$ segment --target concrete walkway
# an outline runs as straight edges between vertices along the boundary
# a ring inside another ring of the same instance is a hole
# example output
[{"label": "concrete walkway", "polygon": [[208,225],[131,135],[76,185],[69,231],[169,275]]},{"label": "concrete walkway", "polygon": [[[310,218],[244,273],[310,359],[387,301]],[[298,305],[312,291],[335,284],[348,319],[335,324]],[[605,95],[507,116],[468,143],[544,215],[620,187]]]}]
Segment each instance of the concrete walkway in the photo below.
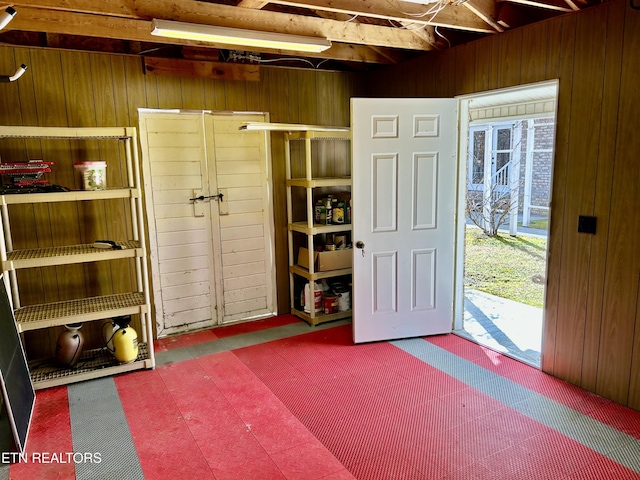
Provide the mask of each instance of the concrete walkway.
[{"label": "concrete walkway", "polygon": [[536,367],[540,367],[540,361],[543,309],[523,304],[475,290],[465,289],[465,300],[464,329],[454,331],[459,335]]},{"label": "concrete walkway", "polygon": [[[465,302],[464,329],[455,331],[459,335],[536,367],[540,367],[540,360],[543,313],[542,309],[523,304],[472,289],[465,289]],[[543,237],[547,236],[548,231],[519,226],[517,234]],[[508,235],[508,226],[504,226],[499,230],[502,235]],[[471,221],[467,218],[467,228],[478,228]],[[545,219],[547,216],[532,215],[531,219]],[[518,221],[522,222],[522,214],[518,215]]]},{"label": "concrete walkway", "polygon": [[[543,237],[547,237],[547,230],[531,228],[529,227],[517,226],[517,234],[522,235],[530,235]],[[502,234],[509,234],[509,226],[508,222],[499,228],[499,232]],[[531,220],[541,220],[548,219],[548,215],[531,215]],[[466,222],[467,227],[475,228],[479,228],[467,217]],[[521,223],[523,219],[521,212],[518,216],[518,222]]]}]

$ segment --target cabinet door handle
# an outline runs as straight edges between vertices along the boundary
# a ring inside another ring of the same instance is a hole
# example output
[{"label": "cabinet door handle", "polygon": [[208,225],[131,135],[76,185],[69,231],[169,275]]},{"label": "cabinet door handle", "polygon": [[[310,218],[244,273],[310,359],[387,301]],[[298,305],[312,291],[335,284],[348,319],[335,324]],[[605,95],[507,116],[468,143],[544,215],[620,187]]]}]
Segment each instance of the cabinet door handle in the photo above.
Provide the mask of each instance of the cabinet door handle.
[{"label": "cabinet door handle", "polygon": [[188,200],[193,201],[203,201],[206,199],[218,199],[221,203],[223,200],[224,194],[220,193],[219,194],[207,196],[201,195],[197,197],[191,198]]}]

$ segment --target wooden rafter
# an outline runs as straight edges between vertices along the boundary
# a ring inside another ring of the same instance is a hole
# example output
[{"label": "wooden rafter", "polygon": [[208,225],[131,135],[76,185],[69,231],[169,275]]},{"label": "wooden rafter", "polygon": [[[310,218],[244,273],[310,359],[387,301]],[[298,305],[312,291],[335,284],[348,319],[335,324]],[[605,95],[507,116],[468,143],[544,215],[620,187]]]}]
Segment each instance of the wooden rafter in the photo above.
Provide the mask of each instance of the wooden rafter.
[{"label": "wooden rafter", "polygon": [[[150,34],[150,21],[119,17],[113,17],[56,11],[49,11],[21,7],[20,14],[11,23],[12,28],[18,30],[53,33],[87,36],[143,42],[158,42],[158,38]],[[330,49],[319,53],[304,53],[308,57],[370,63],[389,63],[388,59],[372,51],[365,46],[342,44],[334,44]],[[162,38],[162,43],[178,45],[186,45],[215,48],[221,46],[177,39]],[[263,51],[291,55],[291,52],[263,49]]]},{"label": "wooden rafter", "polygon": [[268,1],[258,0],[239,0],[237,4],[238,7],[246,8],[259,9],[263,8],[265,6],[269,3]]},{"label": "wooden rafter", "polygon": [[503,32],[504,30],[497,20],[496,8],[496,4],[494,0],[468,0],[462,4],[464,6],[492,27],[499,32]]},{"label": "wooden rafter", "polygon": [[[355,63],[397,63],[411,57],[411,53],[439,49],[445,46],[438,37],[445,37],[450,47],[476,38],[478,34],[492,34],[532,23],[541,16],[534,9],[546,10],[542,17],[569,12],[594,4],[595,0],[305,0],[101,0],[20,0],[0,5],[12,5],[20,13],[0,34],[5,42],[20,45],[24,43],[102,51],[139,52],[143,55],[150,50],[149,44],[156,44],[159,50],[174,45],[199,49],[203,52],[242,49],[236,46],[151,36],[151,20],[156,18],[197,24],[246,29],[285,35],[290,34],[328,38],[333,46],[322,53],[304,53],[252,47],[251,51],[273,54],[278,56],[329,59],[351,63],[347,68],[355,68]],[[203,53],[199,60],[206,61],[219,58],[216,53]],[[448,31],[441,33],[439,26]]]},{"label": "wooden rafter", "polygon": [[568,3],[564,0],[501,0],[499,1],[518,4],[544,9],[562,12],[569,12],[574,11],[566,4]]},{"label": "wooden rafter", "polygon": [[393,0],[370,0],[366,1],[356,0],[274,0],[268,3],[295,7],[343,13],[351,16],[356,15],[394,21],[399,23],[409,21],[420,24],[484,33],[495,33],[495,29],[488,28],[486,23],[468,10],[460,6],[447,5],[435,15],[426,13],[432,8],[431,6],[400,2]]},{"label": "wooden rafter", "polygon": [[221,80],[259,81],[260,77],[259,72],[259,66],[255,65],[236,64],[204,61],[187,60],[183,59],[147,57],[144,60],[144,70],[146,74],[183,77],[198,78],[209,78]]},{"label": "wooden rafter", "polygon": [[438,49],[438,44],[436,40],[435,31],[434,33],[435,26],[417,24],[410,22],[406,21],[401,23],[402,27],[413,33],[432,45],[434,49]]},{"label": "wooden rafter", "polygon": [[[122,1],[108,0],[97,2],[82,0],[68,0],[64,2],[57,0],[38,0],[15,4],[21,7],[21,27],[11,25],[15,29],[23,29],[31,31],[48,31],[36,29],[44,27],[53,28],[53,24],[60,23],[56,30],[74,30],[74,34],[82,35],[86,33],[77,33],[75,22],[79,21],[89,34],[93,24],[106,25],[119,19],[145,19],[160,18],[188,22],[238,28],[247,28],[262,31],[324,37],[336,42],[425,51],[433,49],[429,43],[405,30],[396,28],[336,21],[307,16],[296,15],[187,0],[178,3],[170,0],[126,0]],[[158,38],[144,35],[144,30],[150,31],[150,26],[143,23],[119,24],[119,29],[111,33],[106,38],[113,38],[117,33],[122,39],[132,34],[145,37],[144,41],[158,42]]]},{"label": "wooden rafter", "polygon": [[565,3],[570,7],[572,11],[577,11],[580,9],[576,2],[575,2],[572,0],[565,0]]}]

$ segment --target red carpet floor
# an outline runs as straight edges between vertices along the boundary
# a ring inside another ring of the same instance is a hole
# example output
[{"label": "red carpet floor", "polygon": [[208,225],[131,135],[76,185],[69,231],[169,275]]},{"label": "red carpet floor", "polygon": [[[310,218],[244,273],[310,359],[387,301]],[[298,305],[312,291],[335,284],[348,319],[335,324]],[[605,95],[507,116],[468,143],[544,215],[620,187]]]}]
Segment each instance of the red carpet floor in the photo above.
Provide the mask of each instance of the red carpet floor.
[{"label": "red carpet floor", "polygon": [[[563,414],[544,423],[467,383],[388,342],[360,345],[351,343],[351,325],[342,325],[209,355],[115,377],[115,383],[145,479],[462,479],[640,479],[635,452],[640,452],[640,413],[631,410],[553,378],[533,368],[450,334],[416,340],[438,348],[439,355],[458,369],[470,368],[503,386],[505,378],[517,386],[513,392],[530,392],[529,404],[552,401]],[[38,392],[35,415],[28,443],[28,452],[73,452],[66,386]],[[159,341],[156,349],[163,352],[298,322],[294,317],[284,316],[269,320],[216,329]],[[9,466],[9,479],[76,479],[75,464],[21,462]],[[603,441],[588,432],[592,425],[600,426],[612,436]],[[95,465],[95,472],[86,478],[102,479],[100,465]],[[602,444],[621,454],[598,453]],[[106,429],[109,425],[95,425],[95,429]]]}]

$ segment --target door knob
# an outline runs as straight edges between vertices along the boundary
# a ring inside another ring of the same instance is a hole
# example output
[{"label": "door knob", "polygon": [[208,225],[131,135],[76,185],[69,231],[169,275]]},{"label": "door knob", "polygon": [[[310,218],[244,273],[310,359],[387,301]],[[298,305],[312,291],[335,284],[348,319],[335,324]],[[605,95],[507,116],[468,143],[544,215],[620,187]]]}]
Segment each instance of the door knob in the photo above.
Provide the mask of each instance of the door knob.
[{"label": "door knob", "polygon": [[357,241],[355,247],[356,245],[356,248],[360,249],[364,249],[365,245],[364,242],[360,241]]}]

